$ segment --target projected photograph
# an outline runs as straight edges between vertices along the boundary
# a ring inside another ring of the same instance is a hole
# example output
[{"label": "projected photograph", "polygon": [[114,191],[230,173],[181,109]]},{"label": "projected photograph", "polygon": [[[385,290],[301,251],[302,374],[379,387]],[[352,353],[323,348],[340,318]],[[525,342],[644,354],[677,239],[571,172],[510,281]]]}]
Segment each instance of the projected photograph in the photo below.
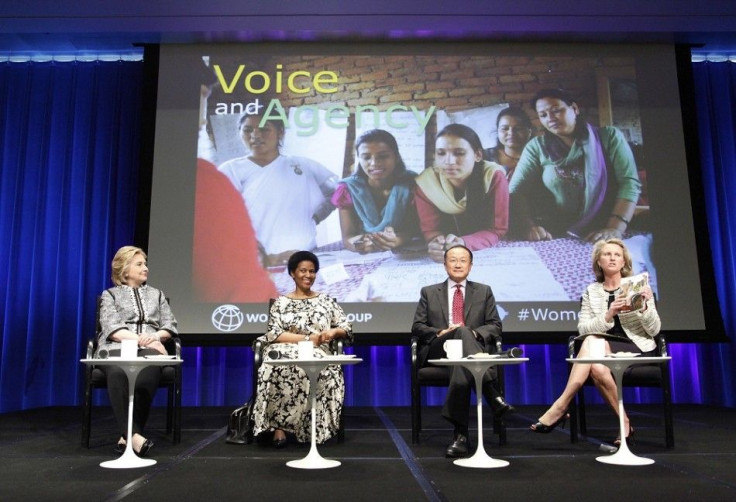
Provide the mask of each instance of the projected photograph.
[{"label": "projected photograph", "polygon": [[[591,242],[603,237],[623,237],[635,255],[637,271],[657,275],[650,257],[651,235],[645,225],[649,206],[645,194],[646,167],[634,155],[642,145],[633,60],[600,61],[596,58],[527,59],[522,65],[517,58],[368,56],[321,57],[313,56],[220,60],[203,55],[203,62],[213,74],[203,93],[198,157],[211,162],[241,196],[252,225],[231,232],[254,232],[259,265],[266,269],[280,294],[294,287],[284,268],[289,255],[299,249],[315,250],[322,263],[316,287],[343,302],[415,302],[418,285],[443,280],[442,252],[455,243],[467,245],[475,253],[473,279],[493,285],[498,301],[565,301],[578,299],[591,279],[589,260]],[[605,96],[598,95],[598,81],[612,74],[622,75]],[[212,300],[237,303],[242,298],[223,296]],[[207,291],[205,275],[195,287]]]},{"label": "projected photograph", "polygon": [[[321,259],[315,289],[337,299],[357,329],[373,333],[401,333],[409,328],[421,286],[444,281],[443,252],[454,244],[465,244],[475,254],[470,279],[491,285],[507,332],[559,332],[575,329],[580,298],[587,285],[595,280],[591,265],[592,244],[602,238],[622,238],[633,257],[635,274],[646,273],[662,310],[681,323],[689,319],[677,305],[702,308],[678,297],[678,283],[698,278],[674,65],[663,48],[489,45],[484,48],[446,45],[387,51],[381,47],[280,46],[260,45],[162,46],[159,83],[150,258],[164,283],[189,307],[184,321],[193,332],[232,331],[257,334],[266,324],[268,300],[294,289],[285,264],[295,250],[312,250]],[[228,324],[214,319],[217,308],[241,316]]]}]

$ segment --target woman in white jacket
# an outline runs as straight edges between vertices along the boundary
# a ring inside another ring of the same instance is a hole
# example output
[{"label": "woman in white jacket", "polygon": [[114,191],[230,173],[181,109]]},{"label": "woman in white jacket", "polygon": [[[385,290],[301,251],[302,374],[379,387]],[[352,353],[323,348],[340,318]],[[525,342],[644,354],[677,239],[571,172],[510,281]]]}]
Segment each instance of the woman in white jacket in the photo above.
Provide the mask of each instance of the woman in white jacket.
[{"label": "woman in white jacket", "polygon": [[[613,238],[599,241],[594,246],[592,260],[596,281],[587,287],[582,298],[578,327],[582,342],[577,358],[589,357],[593,340],[603,340],[606,354],[623,351],[657,356],[654,338],[659,332],[662,323],[657,312],[652,290],[648,285],[639,291],[644,303],[637,309],[631,309],[622,288],[622,278],[632,275],[632,261],[628,250],[621,240]],[[590,376],[606,402],[618,415],[617,389],[610,371],[606,366],[599,364],[574,364],[564,391],[548,410],[531,426],[531,430],[538,433],[549,433],[568,418],[567,410],[571,401],[584,383]],[[629,422],[629,417],[625,416],[624,421],[628,439],[634,431]]]}]

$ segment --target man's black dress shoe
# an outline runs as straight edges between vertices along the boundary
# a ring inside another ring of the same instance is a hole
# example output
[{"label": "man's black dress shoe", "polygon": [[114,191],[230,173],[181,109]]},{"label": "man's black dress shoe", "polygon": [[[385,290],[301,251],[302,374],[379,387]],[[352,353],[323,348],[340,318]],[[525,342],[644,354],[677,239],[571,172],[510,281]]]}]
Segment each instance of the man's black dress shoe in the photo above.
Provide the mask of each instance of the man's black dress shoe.
[{"label": "man's black dress shoe", "polygon": [[454,440],[448,447],[446,451],[446,458],[457,458],[467,456],[469,452],[469,441],[466,435],[461,434],[457,434]]},{"label": "man's black dress shoe", "polygon": [[514,407],[508,403],[501,396],[497,396],[491,403],[495,418],[500,418],[507,414],[513,413],[516,411]]}]

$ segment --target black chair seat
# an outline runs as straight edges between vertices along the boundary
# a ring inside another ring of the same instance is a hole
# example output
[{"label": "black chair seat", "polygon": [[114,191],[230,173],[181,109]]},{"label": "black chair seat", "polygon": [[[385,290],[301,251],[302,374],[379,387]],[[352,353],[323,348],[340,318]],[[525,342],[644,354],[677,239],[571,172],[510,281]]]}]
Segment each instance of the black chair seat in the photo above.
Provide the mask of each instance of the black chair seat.
[{"label": "black chair seat", "polygon": [[647,387],[660,387],[662,383],[662,372],[659,365],[642,365],[638,366],[633,366],[628,368],[623,377],[623,385],[626,387],[630,386]]},{"label": "black chair seat", "polygon": [[427,366],[418,370],[417,379],[420,386],[447,386],[449,382],[450,371],[448,367]]}]

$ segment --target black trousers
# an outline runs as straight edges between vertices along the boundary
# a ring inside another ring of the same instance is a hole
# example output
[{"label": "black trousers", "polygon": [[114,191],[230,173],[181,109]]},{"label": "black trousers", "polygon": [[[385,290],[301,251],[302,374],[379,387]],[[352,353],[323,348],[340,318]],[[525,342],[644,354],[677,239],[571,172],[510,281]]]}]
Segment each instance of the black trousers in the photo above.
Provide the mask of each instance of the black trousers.
[{"label": "black trousers", "polygon": [[[454,366],[450,368],[451,373],[448,390],[442,411],[442,416],[449,421],[461,432],[466,434],[468,428],[471,392],[475,389],[475,379],[470,371],[460,366]],[[443,347],[445,341],[451,339],[459,339],[463,341],[463,355],[465,356],[481,352],[487,352],[487,348],[483,341],[476,339],[470,328],[462,326],[446,336],[433,340],[429,348],[428,359],[445,358],[446,354]],[[496,378],[496,367],[491,367],[483,376],[482,391],[489,405],[493,407],[497,405],[496,398],[500,396],[495,382]]]},{"label": "black trousers", "polygon": [[[149,366],[140,371],[137,376],[134,397],[132,432],[142,434],[150,412],[151,405],[161,378],[161,367],[155,366]],[[106,375],[108,395],[114,415],[118,425],[121,437],[127,438],[128,410],[129,399],[128,392],[128,380],[124,371],[119,366],[100,366]],[[152,349],[139,349],[138,356],[160,354]],[[111,350],[111,355],[116,355]]]}]

